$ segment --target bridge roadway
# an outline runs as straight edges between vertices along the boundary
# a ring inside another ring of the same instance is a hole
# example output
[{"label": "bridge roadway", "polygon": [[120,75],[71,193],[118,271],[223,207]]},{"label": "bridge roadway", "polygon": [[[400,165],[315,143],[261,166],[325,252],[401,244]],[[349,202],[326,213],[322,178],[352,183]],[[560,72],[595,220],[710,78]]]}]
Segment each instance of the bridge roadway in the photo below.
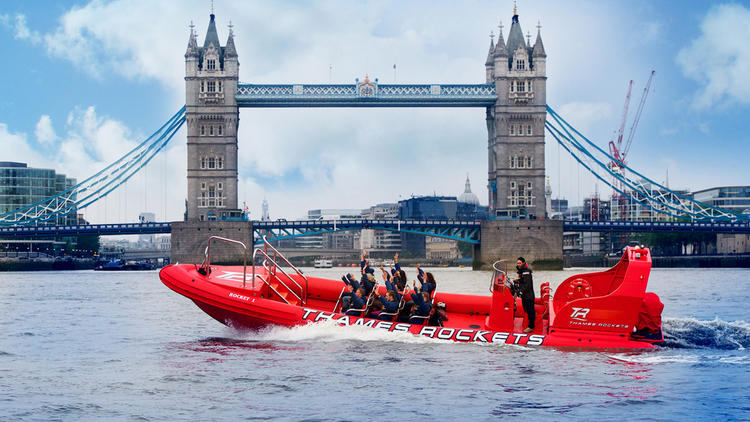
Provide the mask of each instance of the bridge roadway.
[{"label": "bridge roadway", "polygon": [[[433,220],[390,220],[348,219],[338,220],[252,221],[254,231],[258,235],[269,232],[274,233],[274,239],[282,239],[329,232],[359,229],[372,229],[408,232],[456,239],[479,244],[481,221]],[[702,232],[750,234],[750,222],[655,222],[563,220],[563,230],[567,232]],[[107,235],[165,234],[171,233],[171,222],[156,222],[154,223],[134,223],[46,226],[0,226],[0,238],[12,238],[34,236],[68,236],[88,234]]]}]

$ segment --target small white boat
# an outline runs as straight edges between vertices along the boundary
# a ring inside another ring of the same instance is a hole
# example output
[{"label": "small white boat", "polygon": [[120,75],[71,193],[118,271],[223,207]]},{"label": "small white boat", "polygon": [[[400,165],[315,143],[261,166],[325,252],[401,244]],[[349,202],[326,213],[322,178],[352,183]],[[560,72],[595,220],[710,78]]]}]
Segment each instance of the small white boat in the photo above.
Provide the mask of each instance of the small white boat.
[{"label": "small white boat", "polygon": [[332,260],[328,259],[316,259],[314,263],[314,267],[317,268],[332,268],[333,264],[332,265]]}]

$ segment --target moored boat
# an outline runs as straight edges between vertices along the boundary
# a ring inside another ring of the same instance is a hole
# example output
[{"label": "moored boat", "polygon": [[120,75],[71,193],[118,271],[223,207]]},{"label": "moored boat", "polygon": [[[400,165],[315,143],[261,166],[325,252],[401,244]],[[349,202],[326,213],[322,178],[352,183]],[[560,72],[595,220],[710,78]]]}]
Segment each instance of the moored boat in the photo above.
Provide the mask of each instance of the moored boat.
[{"label": "moored boat", "polygon": [[[211,264],[211,243],[217,241],[227,241],[244,246],[239,242],[212,236],[209,240],[205,260],[200,266],[193,264],[177,264],[164,267],[159,274],[164,285],[194,301],[198,307],[220,322],[234,327],[254,329],[272,325],[289,327],[323,321],[332,321],[341,325],[362,326],[461,342],[500,343],[524,345],[587,348],[651,348],[663,339],[661,331],[661,303],[655,293],[646,293],[651,264],[650,251],[645,248],[627,247],[618,264],[606,271],[576,275],[563,280],[553,295],[548,283],[542,283],[535,305],[536,313],[535,330],[529,334],[522,331],[529,324],[519,298],[514,297],[510,279],[499,261],[494,265],[489,296],[434,292],[432,298],[433,310],[438,303],[444,304],[448,319],[440,326],[413,324],[398,321],[395,316],[387,320],[344,314],[341,309],[344,284],[341,280],[332,280],[304,275],[267,242],[260,248],[254,248],[251,265],[235,266],[215,266]],[[375,286],[381,295],[385,295],[385,286]],[[263,265],[254,265],[259,254]]]},{"label": "moored boat", "polygon": [[333,266],[332,260],[328,259],[318,259],[314,261],[314,268],[332,268]]}]

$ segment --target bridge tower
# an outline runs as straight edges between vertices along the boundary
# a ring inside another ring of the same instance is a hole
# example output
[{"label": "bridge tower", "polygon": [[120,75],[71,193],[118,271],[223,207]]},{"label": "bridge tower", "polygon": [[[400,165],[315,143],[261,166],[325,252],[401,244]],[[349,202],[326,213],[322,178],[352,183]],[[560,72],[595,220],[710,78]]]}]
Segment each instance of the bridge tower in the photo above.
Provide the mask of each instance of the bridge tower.
[{"label": "bridge tower", "polygon": [[214,220],[242,215],[237,202],[238,165],[237,154],[237,132],[239,120],[239,111],[234,96],[238,82],[238,57],[234,42],[231,22],[229,26],[229,35],[225,46],[221,46],[216,28],[215,17],[212,10],[203,46],[199,48],[192,24],[185,58],[187,149],[187,166],[188,188],[186,220],[191,221],[201,221]]},{"label": "bridge tower", "polygon": [[490,209],[494,216],[532,216],[545,219],[545,151],[544,124],[546,117],[546,55],[541,37],[541,26],[537,26],[538,31],[534,45],[524,38],[515,6],[507,43],[504,41],[502,24],[496,45],[491,41],[486,64],[486,83],[495,85],[498,98],[494,106],[487,108],[488,146],[489,163],[488,170],[488,185]]}]

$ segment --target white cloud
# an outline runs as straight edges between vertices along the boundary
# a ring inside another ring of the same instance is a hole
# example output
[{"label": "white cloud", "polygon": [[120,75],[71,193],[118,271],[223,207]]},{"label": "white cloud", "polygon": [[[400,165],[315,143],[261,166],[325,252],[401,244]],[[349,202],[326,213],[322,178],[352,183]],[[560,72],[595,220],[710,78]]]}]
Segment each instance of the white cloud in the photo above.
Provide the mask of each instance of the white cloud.
[{"label": "white cloud", "polygon": [[57,137],[53,128],[51,119],[49,115],[42,115],[36,125],[35,130],[35,135],[37,139],[40,143],[49,143],[55,140]]},{"label": "white cloud", "polygon": [[7,124],[0,122],[0,144],[3,150],[2,161],[13,161],[26,163],[32,167],[51,167],[52,162],[43,156],[34,148],[30,144],[27,136],[23,133],[16,133],[9,131]]},{"label": "white cloud", "polygon": [[714,7],[709,11],[701,25],[701,35],[680,51],[676,59],[684,74],[699,83],[703,88],[696,94],[693,104],[697,109],[703,109],[725,101],[736,101],[742,103],[750,103],[750,80],[747,76],[750,72],[750,45],[747,41],[750,37],[750,10],[741,4],[726,4]]},{"label": "white cloud", "polygon": [[[263,195],[268,197],[275,216],[294,217],[303,215],[306,209],[320,207],[363,207],[414,195],[433,193],[456,195],[462,191],[466,171],[470,172],[472,187],[484,204],[487,200],[487,175],[486,129],[483,109],[302,109],[290,110],[246,109],[240,112],[240,202],[245,198],[257,217]],[[222,43],[226,40],[228,20],[234,21],[242,82],[329,82],[329,65],[333,65],[330,81],[346,83],[368,74],[384,83],[393,82],[392,64],[398,64],[397,82],[483,82],[488,33],[503,19],[507,38],[510,8],[507,4],[448,2],[369,2],[224,2],[217,6],[217,25]],[[547,100],[560,114],[603,148],[618,124],[626,82],[651,66],[641,38],[632,36],[635,20],[629,8],[598,1],[586,5],[586,25],[571,30],[571,22],[581,22],[580,9],[557,1],[527,3],[520,12],[523,30],[534,32],[534,24],[540,18],[548,60]],[[94,1],[70,9],[41,38],[46,52],[104,80],[112,75],[138,81],[156,81],[176,107],[184,101],[184,53],[188,38],[187,24],[194,19],[202,43],[208,21],[206,1],[183,2],[142,0],[116,0],[107,2]],[[120,155],[142,137],[115,119],[98,115],[92,107],[69,112],[65,136],[58,135],[58,157],[80,178],[94,172]],[[169,176],[167,193],[171,219],[180,219],[185,192],[185,133],[177,136],[164,164],[156,160]],[[577,171],[568,156],[557,157],[553,138],[547,137],[547,165],[555,196],[577,197],[577,183],[568,179]],[[649,19],[640,26],[648,40],[658,39],[663,31],[660,22]],[[0,20],[18,32],[18,22],[10,15]],[[583,193],[593,191],[592,177],[584,175]],[[107,213],[111,216],[118,192],[112,195]],[[157,203],[149,195],[140,207]],[[143,180],[127,187],[130,195]],[[34,32],[22,21],[30,39]],[[615,45],[623,54],[611,54]]]},{"label": "white cloud", "polygon": [[2,14],[0,17],[0,25],[13,30],[13,35],[15,39],[28,41],[34,44],[39,44],[42,40],[41,35],[36,31],[32,31],[27,24],[26,16],[22,14],[17,14],[14,16],[7,14]]},{"label": "white cloud", "polygon": [[593,126],[598,123],[603,121],[608,120],[612,117],[612,108],[609,103],[601,102],[570,102],[559,107],[558,112],[565,120],[571,123],[575,122],[574,126],[580,131],[585,134],[590,131]]},{"label": "white cloud", "polygon": [[[39,141],[49,144],[48,154],[43,155],[32,144],[26,134],[10,132],[6,124],[0,122],[0,143],[4,150],[3,160],[25,162],[31,167],[51,168],[81,182],[114,162],[146,138],[141,134],[135,134],[121,122],[106,116],[99,116],[93,106],[83,109],[75,109],[69,112],[65,135],[55,136],[49,116],[43,114],[36,126],[35,134]],[[160,220],[180,220],[186,183],[184,176],[185,146],[172,144],[130,180],[113,191],[107,197],[81,211],[90,222],[119,221],[123,222],[136,221],[139,213],[146,211],[155,212]],[[178,139],[185,136],[183,131],[174,137]],[[51,139],[58,139],[54,144]]]},{"label": "white cloud", "polygon": [[15,32],[14,36],[16,39],[27,40],[35,44],[41,42],[41,36],[37,31],[33,31],[28,28],[26,21],[26,16],[22,14],[17,14],[15,17]]}]

